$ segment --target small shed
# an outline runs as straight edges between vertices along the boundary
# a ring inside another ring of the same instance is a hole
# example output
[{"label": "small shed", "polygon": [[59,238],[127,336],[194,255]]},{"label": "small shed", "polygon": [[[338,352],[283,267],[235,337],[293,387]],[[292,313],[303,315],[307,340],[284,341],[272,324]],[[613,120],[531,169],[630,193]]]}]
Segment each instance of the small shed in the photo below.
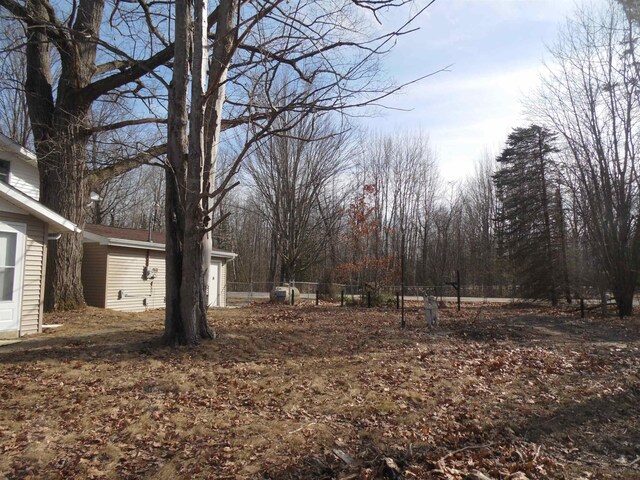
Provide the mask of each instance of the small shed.
[{"label": "small shed", "polygon": [[[85,299],[88,305],[122,311],[140,311],[165,307],[165,298],[166,278],[164,233],[138,229],[130,229],[91,224],[86,224],[84,232],[84,252],[82,268],[82,280]],[[226,307],[226,293],[227,263],[235,258],[237,254],[215,249],[212,251],[209,284],[209,306],[214,307]]]}]

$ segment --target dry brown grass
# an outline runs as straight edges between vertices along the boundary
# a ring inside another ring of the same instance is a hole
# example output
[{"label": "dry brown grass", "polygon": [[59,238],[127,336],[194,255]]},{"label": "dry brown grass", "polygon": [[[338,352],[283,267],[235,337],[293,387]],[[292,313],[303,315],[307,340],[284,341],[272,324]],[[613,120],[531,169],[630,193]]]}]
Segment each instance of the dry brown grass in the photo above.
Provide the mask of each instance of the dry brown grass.
[{"label": "dry brown grass", "polygon": [[0,472],[8,478],[280,478],[392,478],[393,472],[384,469],[383,457],[393,458],[406,478],[466,478],[476,470],[494,478],[640,478],[639,357],[640,321],[578,320],[575,313],[508,306],[465,307],[462,313],[444,308],[439,331],[428,331],[419,319],[417,308],[409,312],[409,328],[401,330],[396,310],[341,309],[331,305],[284,307],[263,305],[211,312],[220,338],[191,349],[170,349],[159,345],[163,313],[125,314],[94,309],[48,317],[48,323],[64,323],[61,328],[0,349]]}]

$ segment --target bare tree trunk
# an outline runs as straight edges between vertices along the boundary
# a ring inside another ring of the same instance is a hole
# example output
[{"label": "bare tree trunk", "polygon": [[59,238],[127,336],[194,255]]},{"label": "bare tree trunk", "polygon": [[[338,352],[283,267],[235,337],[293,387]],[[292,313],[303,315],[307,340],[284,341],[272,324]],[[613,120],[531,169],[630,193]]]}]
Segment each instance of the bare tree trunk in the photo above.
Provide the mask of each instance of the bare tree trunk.
[{"label": "bare tree trunk", "polygon": [[277,235],[275,227],[271,227],[271,231],[269,249],[270,247],[269,256],[270,260],[269,265],[268,279],[269,283],[269,289],[271,290],[278,285],[279,256],[277,246]]},{"label": "bare tree trunk", "polygon": [[[47,206],[73,222],[80,228],[84,228],[84,206],[87,196],[84,171],[86,162],[86,141],[80,138],[70,138],[56,145],[47,154],[48,161],[40,162],[41,180],[40,178],[41,200]],[[83,252],[82,245],[82,233],[63,233],[57,241],[53,241],[48,245],[47,272],[45,283],[45,307],[46,311],[75,309],[85,305],[81,280],[81,268]],[[44,148],[40,145],[41,153]]]},{"label": "bare tree trunk", "polygon": [[166,224],[166,303],[164,341],[172,345],[187,343],[187,335],[182,317],[181,294],[185,221],[184,200],[187,146],[187,94],[189,71],[188,54],[191,50],[190,34],[191,14],[189,0],[176,0],[175,43],[177,52],[182,52],[175,57],[172,81],[169,93],[168,136],[168,165],[166,176],[166,200],[165,204]]},{"label": "bare tree trunk", "polygon": [[[222,119],[222,106],[224,102],[224,82],[234,43],[227,40],[235,18],[235,0],[223,0],[218,7],[218,20],[215,38],[214,56],[209,77],[209,91],[205,92],[207,52],[207,0],[194,0],[193,44],[191,49],[191,15],[189,4],[181,0],[176,5],[176,10],[181,16],[176,15],[176,52],[191,52],[192,67],[188,144],[188,153],[185,146],[187,113],[186,93],[189,77],[188,56],[175,55],[182,60],[174,66],[173,89],[169,126],[170,132],[170,164],[179,163],[184,169],[186,157],[186,175],[182,174],[181,179],[186,179],[186,186],[179,202],[184,206],[183,223],[175,222],[175,232],[171,232],[171,236],[182,240],[181,250],[167,253],[167,262],[172,261],[171,268],[175,275],[172,284],[180,277],[180,285],[170,285],[173,290],[172,297],[167,293],[167,306],[171,298],[172,312],[167,311],[165,340],[169,343],[191,345],[196,344],[200,338],[214,338],[215,334],[207,322],[209,270],[211,251],[211,238],[208,234],[211,228],[210,216],[213,210],[207,199],[212,193],[215,162]],[[172,129],[177,134],[177,138],[171,138]],[[172,119],[172,113],[178,118]]]},{"label": "bare tree trunk", "polygon": [[627,281],[630,279],[626,279],[621,281],[619,285],[615,285],[613,293],[618,309],[618,314],[620,318],[633,315],[633,301],[635,286],[633,282]]},{"label": "bare tree trunk", "polygon": [[166,219],[166,250],[165,254],[166,270],[166,302],[164,340],[167,344],[175,345],[184,343],[185,337],[181,314],[180,290],[182,275],[183,238],[181,234],[184,230],[184,211],[182,207],[182,200],[178,183],[178,178],[183,178],[170,169],[167,169],[166,176],[167,177],[165,211]]},{"label": "bare tree trunk", "polygon": [[[59,41],[56,45],[60,55],[61,71],[56,93],[57,97],[54,105],[52,85],[50,41],[44,29],[34,25],[27,28],[27,77],[25,86],[30,118],[33,130],[35,147],[39,162],[41,202],[45,205],[83,228],[87,193],[86,168],[88,137],[82,130],[87,126],[90,104],[79,92],[91,82],[95,69],[96,43],[86,39],[99,33],[104,4],[103,0],[86,0],[79,3],[77,15],[73,25],[73,30],[82,32],[87,38]],[[45,309],[65,310],[84,306],[81,278],[82,235],[66,233],[48,249],[48,263],[46,284]],[[27,0],[27,9],[33,13],[34,17],[46,22],[50,17],[47,3],[37,0]]]},{"label": "bare tree trunk", "polygon": [[[236,14],[236,0],[224,0],[218,4],[218,21],[214,41],[214,50],[209,72],[206,105],[203,105],[206,114],[203,125],[204,151],[202,175],[202,188],[203,198],[201,204],[203,213],[202,226],[204,231],[201,241],[201,265],[202,287],[199,292],[199,300],[202,313],[198,325],[201,337],[206,338],[215,338],[215,333],[207,323],[207,310],[209,302],[210,284],[210,270],[212,247],[212,238],[211,231],[214,206],[210,196],[215,188],[215,184],[218,150],[222,121],[222,111],[225,97],[228,68],[234,46],[233,38],[230,33],[234,27]],[[203,54],[206,55],[207,28],[206,21],[206,0],[205,0],[203,34]],[[203,68],[203,78],[205,73]]]},{"label": "bare tree trunk", "polygon": [[556,200],[558,228],[560,245],[562,276],[563,289],[567,303],[572,304],[571,287],[569,273],[567,254],[565,223],[561,192],[559,186],[556,190]]},{"label": "bare tree trunk", "polygon": [[544,145],[544,141],[540,133],[538,133],[538,151],[539,157],[538,159],[540,171],[539,173],[541,182],[541,201],[543,209],[544,231],[547,257],[546,261],[549,271],[549,294],[552,305],[557,307],[558,301],[558,294],[556,274],[555,261],[556,261],[552,244],[551,223],[549,209],[549,198],[547,189],[547,185],[545,163],[545,157],[543,151]]},{"label": "bare tree trunk", "polygon": [[182,280],[181,289],[181,312],[185,335],[185,344],[192,345],[198,342],[203,327],[205,335],[212,336],[207,326],[206,305],[206,284],[203,269],[202,239],[204,235],[204,214],[202,204],[202,181],[204,157],[204,119],[206,60],[207,49],[206,20],[207,0],[194,0],[193,6],[195,15],[193,39],[191,93],[191,107],[189,119],[189,151],[187,157],[187,185],[185,199],[185,221]]},{"label": "bare tree trunk", "polygon": [[612,264],[609,268],[610,273],[609,281],[611,288],[618,310],[618,314],[620,318],[633,315],[633,301],[637,277],[636,271],[633,267],[634,263],[628,254],[620,248],[616,248],[610,260]]}]

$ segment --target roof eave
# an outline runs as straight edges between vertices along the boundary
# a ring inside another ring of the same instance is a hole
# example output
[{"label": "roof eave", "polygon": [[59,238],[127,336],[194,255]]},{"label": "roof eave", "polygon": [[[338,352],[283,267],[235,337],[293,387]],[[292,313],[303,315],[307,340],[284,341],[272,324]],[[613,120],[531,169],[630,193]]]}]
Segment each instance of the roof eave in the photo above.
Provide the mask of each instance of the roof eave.
[{"label": "roof eave", "polygon": [[230,261],[235,259],[238,255],[237,253],[222,251],[213,249],[211,255],[213,257],[226,259]]},{"label": "roof eave", "polygon": [[[140,249],[162,251],[166,251],[165,244],[145,241],[131,240],[109,237],[93,233],[85,230],[83,233],[86,243],[98,243],[102,245]],[[212,258],[220,258],[229,261],[234,260],[239,254],[213,249],[211,255]]]},{"label": "roof eave", "polygon": [[122,239],[116,238],[108,237],[108,244],[111,246],[117,246],[142,249],[151,250],[165,251],[165,244],[143,241]]},{"label": "roof eave", "polygon": [[4,151],[16,155],[27,163],[28,163],[37,168],[37,157],[35,153],[29,150],[15,142],[8,137],[0,133],[0,145],[2,145]]},{"label": "roof eave", "polygon": [[33,216],[48,224],[50,233],[64,233],[68,232],[81,233],[82,231],[72,222],[46,207],[37,201],[5,183],[0,182],[0,197],[24,211]]},{"label": "roof eave", "polygon": [[102,245],[131,248],[150,250],[165,251],[165,245],[159,243],[143,241],[122,239],[112,237],[108,237],[90,232],[85,230],[83,234],[86,243],[98,243]]}]

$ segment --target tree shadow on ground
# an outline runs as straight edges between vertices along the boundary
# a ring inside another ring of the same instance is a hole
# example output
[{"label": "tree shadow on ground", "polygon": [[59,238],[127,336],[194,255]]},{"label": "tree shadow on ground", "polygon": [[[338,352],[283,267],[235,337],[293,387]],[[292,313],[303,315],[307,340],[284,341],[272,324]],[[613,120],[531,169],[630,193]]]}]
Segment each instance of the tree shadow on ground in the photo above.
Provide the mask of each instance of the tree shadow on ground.
[{"label": "tree shadow on ground", "polygon": [[152,331],[126,330],[127,329],[79,336],[75,335],[37,338],[10,345],[0,349],[0,364],[15,364],[46,360],[69,361],[73,360],[94,361],[114,360],[155,354],[164,355],[167,349],[162,346],[161,332],[156,330]]},{"label": "tree shadow on ground", "polygon": [[[395,311],[359,309],[360,320],[355,321],[351,311],[334,307],[278,307],[259,309],[257,319],[234,322],[223,321],[218,325],[215,316],[213,322],[220,338],[214,341],[204,341],[196,348],[174,349],[161,345],[162,327],[160,321],[144,324],[130,323],[92,331],[90,326],[85,331],[66,334],[59,332],[52,336],[45,335],[0,348],[0,364],[14,364],[48,359],[98,361],[119,361],[135,359],[142,356],[162,360],[168,357],[194,356],[204,355],[210,360],[241,362],[259,361],[276,358],[310,358],[340,356],[346,359],[377,352],[404,349],[418,343],[429,344],[447,338],[469,342],[511,341],[520,345],[546,343],[586,342],[599,343],[640,342],[640,326],[637,321],[621,322],[532,315],[502,318],[476,318],[469,320],[454,317],[453,312],[446,312],[439,329],[432,330],[421,324],[419,308],[411,310],[407,329],[401,329]],[[326,322],[316,314],[326,315],[330,320]],[[317,316],[306,317],[310,313]]]},{"label": "tree shadow on ground", "polygon": [[453,323],[452,334],[460,339],[475,341],[513,341],[520,344],[540,341],[565,342],[615,343],[624,342],[640,342],[640,322],[635,319],[620,321],[616,319],[582,319],[578,318],[535,315],[525,315],[516,317],[474,320],[467,322]]},{"label": "tree shadow on ground", "polygon": [[362,335],[353,335],[353,327],[347,324],[340,328],[324,329],[322,324],[304,321],[297,323],[262,325],[213,325],[218,335],[216,340],[203,340],[199,345],[189,348],[171,348],[162,344],[162,329],[158,326],[112,328],[79,334],[59,334],[51,337],[41,336],[0,348],[0,364],[15,364],[55,359],[63,362],[77,360],[92,362],[111,361],[126,361],[141,357],[158,359],[205,356],[210,360],[241,362],[261,361],[271,359],[314,358],[332,356],[342,356],[346,358],[394,348],[403,348],[420,337],[428,338],[429,332],[417,330],[402,330],[386,325],[363,328]]},{"label": "tree shadow on ground", "polygon": [[640,416],[640,383],[636,382],[625,389],[608,395],[604,394],[583,399],[576,398],[574,402],[562,404],[546,415],[533,417],[514,428],[515,433],[528,441],[539,443],[553,441],[583,452],[607,456],[613,461],[622,456],[633,459],[640,455],[640,427],[637,421]]}]

